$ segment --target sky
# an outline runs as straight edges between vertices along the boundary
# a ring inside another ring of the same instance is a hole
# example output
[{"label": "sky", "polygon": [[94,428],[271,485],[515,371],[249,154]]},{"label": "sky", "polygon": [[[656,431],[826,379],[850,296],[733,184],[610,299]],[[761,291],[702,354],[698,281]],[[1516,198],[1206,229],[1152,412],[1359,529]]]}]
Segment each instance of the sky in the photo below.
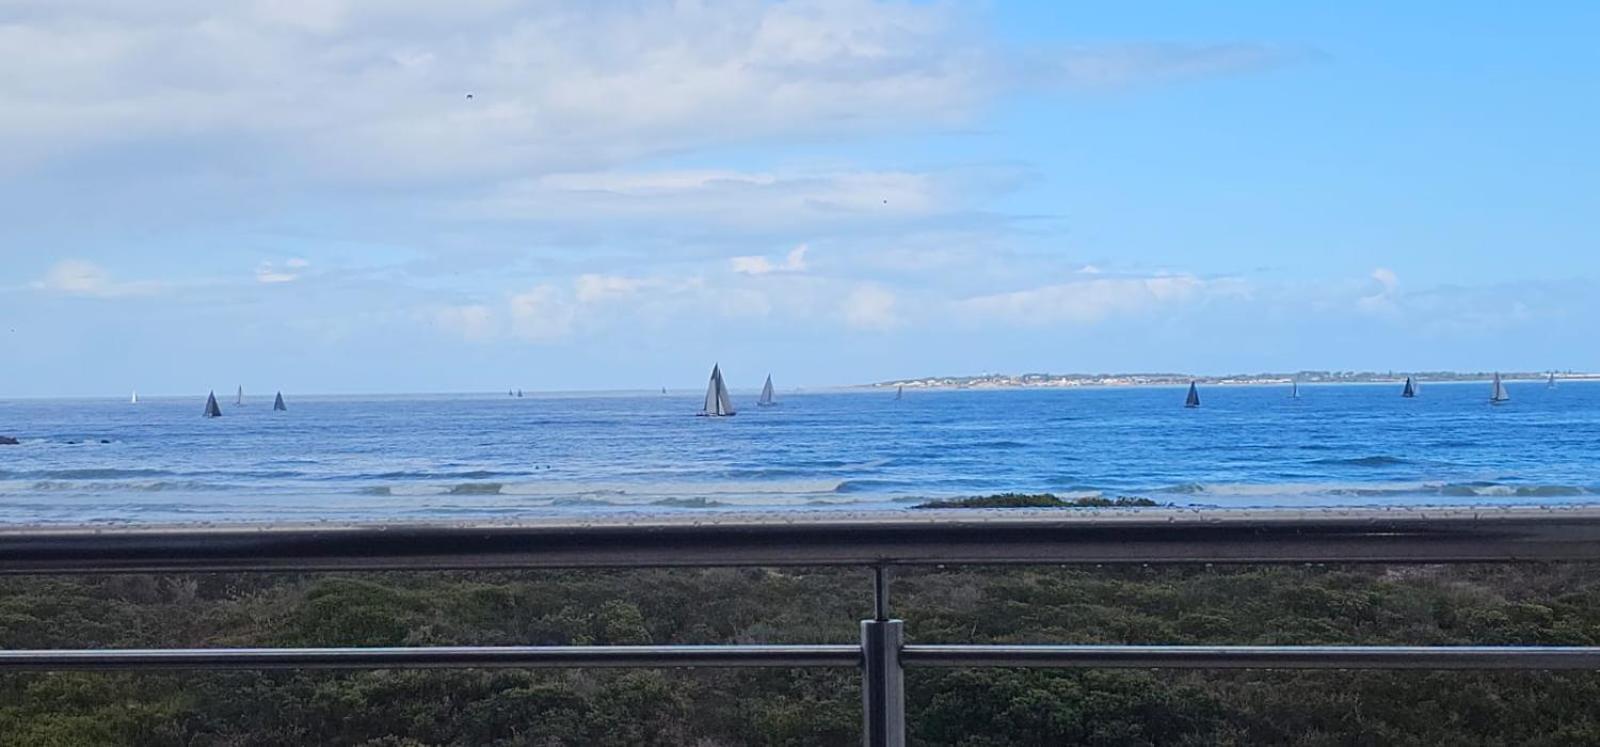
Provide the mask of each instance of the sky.
[{"label": "sky", "polygon": [[733,389],[754,389],[770,371],[780,388],[989,372],[1600,369],[1592,328],[1600,314],[1599,170],[1600,4],[1173,2],[515,2],[511,0],[267,0],[227,3],[97,0],[0,0],[0,347],[0,398],[246,390],[316,393],[694,388],[719,361]]}]

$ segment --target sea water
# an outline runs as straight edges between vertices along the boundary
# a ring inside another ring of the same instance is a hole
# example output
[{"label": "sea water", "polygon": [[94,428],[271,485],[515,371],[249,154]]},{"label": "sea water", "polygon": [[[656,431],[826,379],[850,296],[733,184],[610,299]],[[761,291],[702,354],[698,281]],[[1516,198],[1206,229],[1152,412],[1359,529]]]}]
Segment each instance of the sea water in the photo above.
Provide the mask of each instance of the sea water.
[{"label": "sea water", "polygon": [[654,394],[290,397],[288,412],[273,412],[269,398],[225,406],[222,418],[201,418],[204,396],[176,398],[0,401],[0,434],[18,436],[22,444],[0,447],[0,523],[379,520],[473,520],[623,511],[815,510],[903,508],[931,498],[1019,492],[1142,497],[1177,506],[1250,507],[1561,504],[1600,502],[1600,383],[1510,382],[1511,402],[1491,406],[1488,383],[1428,384],[1417,399],[1401,399],[1398,385],[1304,385],[1293,400],[1287,386],[1202,386],[1203,407],[1184,409],[1185,388],[1103,388],[961,391],[908,390],[902,400],[881,389],[779,394],[778,407],[754,407],[755,392],[735,391],[736,417],[698,418],[701,393]]}]

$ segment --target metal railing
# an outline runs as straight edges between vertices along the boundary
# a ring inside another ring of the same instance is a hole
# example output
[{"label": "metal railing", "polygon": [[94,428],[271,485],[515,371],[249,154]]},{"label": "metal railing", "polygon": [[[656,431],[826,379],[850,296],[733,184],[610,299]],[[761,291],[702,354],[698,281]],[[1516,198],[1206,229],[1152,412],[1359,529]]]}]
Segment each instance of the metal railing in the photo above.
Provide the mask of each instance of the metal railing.
[{"label": "metal railing", "polygon": [[888,568],[930,564],[1056,564],[1373,562],[1432,563],[1600,560],[1600,508],[1526,508],[1466,510],[1183,511],[1017,512],[938,511],[873,514],[687,515],[473,525],[327,525],[216,527],[37,527],[0,529],[0,574],[509,569],[599,567],[768,566],[863,566],[875,569],[873,618],[863,621],[857,645],[561,646],[0,651],[0,671],[47,670],[280,669],[471,667],[859,667],[863,672],[863,743],[877,746],[905,743],[903,667],[1232,668],[1327,669],[1600,669],[1600,647],[1486,646],[1429,647],[1392,646],[928,645],[904,643],[904,622],[891,618]]}]

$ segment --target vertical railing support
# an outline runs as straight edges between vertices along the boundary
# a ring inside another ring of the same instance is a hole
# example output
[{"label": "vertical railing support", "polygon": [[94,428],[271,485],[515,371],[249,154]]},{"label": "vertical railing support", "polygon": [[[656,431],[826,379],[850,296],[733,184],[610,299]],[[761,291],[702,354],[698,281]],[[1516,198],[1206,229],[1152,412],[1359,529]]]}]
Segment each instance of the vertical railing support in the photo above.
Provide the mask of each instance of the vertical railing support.
[{"label": "vertical railing support", "polygon": [[905,743],[904,685],[900,654],[903,641],[903,621],[889,619],[889,602],[887,569],[880,565],[874,567],[874,619],[861,621],[861,646],[863,654],[863,743],[868,747],[903,747]]},{"label": "vertical railing support", "polygon": [[861,637],[864,662],[863,701],[864,711],[864,744],[868,747],[901,747],[905,744],[904,683],[899,651],[903,642],[903,622],[898,620],[866,620],[861,622]]}]

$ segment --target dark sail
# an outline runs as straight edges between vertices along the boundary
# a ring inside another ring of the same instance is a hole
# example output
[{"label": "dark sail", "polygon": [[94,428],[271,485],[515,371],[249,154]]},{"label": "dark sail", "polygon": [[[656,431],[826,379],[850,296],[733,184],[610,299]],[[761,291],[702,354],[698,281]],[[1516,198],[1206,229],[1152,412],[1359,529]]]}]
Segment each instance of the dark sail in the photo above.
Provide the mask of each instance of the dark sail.
[{"label": "dark sail", "polygon": [[222,413],[213,392],[208,394],[208,399],[205,408],[204,415],[209,418],[220,417]]},{"label": "dark sail", "polygon": [[281,392],[277,392],[273,407],[274,411],[286,411],[286,406]]},{"label": "dark sail", "polygon": [[899,400],[903,398],[903,386],[898,386],[896,392],[895,400]]},{"label": "dark sail", "polygon": [[1195,382],[1191,381],[1185,403],[1185,408],[1196,408],[1200,406],[1200,400]]},{"label": "dark sail", "polygon": [[1416,389],[1412,378],[1408,376],[1406,379],[1403,391],[1401,396],[1405,398],[1412,398],[1416,396]]}]

